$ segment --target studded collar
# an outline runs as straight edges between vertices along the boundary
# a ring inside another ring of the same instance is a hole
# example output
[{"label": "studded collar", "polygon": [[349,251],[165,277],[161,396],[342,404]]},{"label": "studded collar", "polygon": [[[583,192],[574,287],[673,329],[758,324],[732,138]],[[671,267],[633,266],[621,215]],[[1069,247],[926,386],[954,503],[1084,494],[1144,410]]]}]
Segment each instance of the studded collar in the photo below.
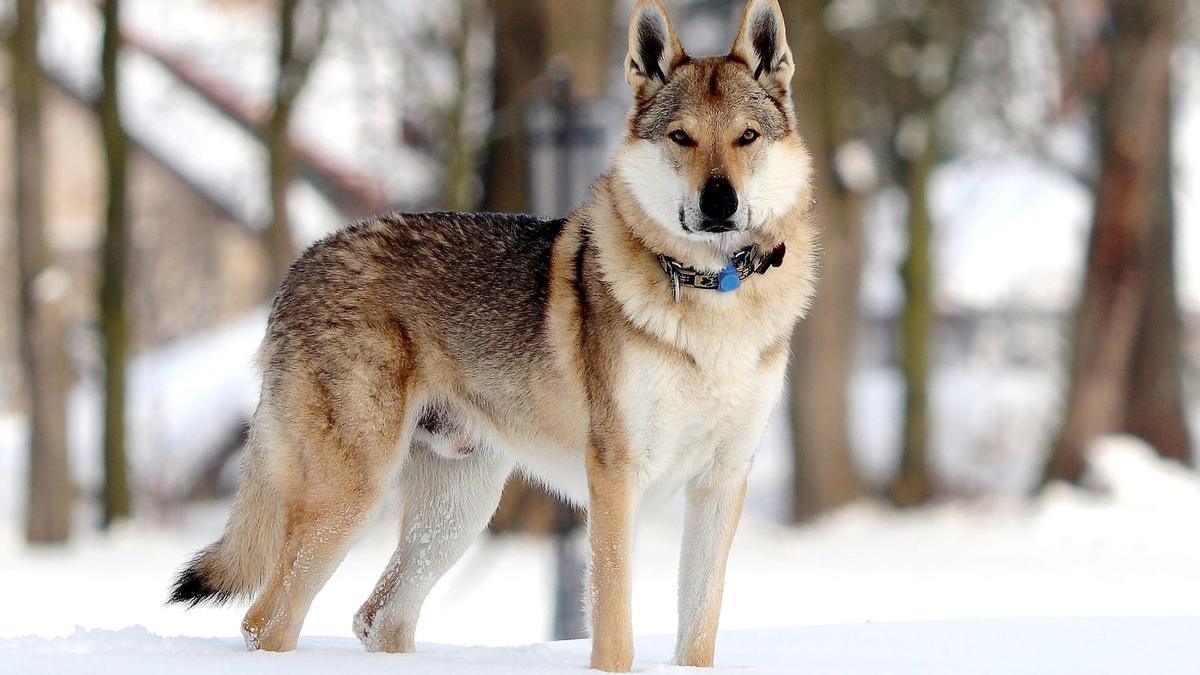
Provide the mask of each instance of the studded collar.
[{"label": "studded collar", "polygon": [[782,266],[786,250],[785,244],[781,244],[761,255],[757,244],[753,244],[736,252],[721,270],[715,272],[701,271],[684,265],[678,261],[660,253],[657,258],[671,285],[671,290],[675,302],[680,302],[682,286],[714,290],[721,293],[730,292],[739,288],[742,282],[753,274],[765,274],[770,268]]}]

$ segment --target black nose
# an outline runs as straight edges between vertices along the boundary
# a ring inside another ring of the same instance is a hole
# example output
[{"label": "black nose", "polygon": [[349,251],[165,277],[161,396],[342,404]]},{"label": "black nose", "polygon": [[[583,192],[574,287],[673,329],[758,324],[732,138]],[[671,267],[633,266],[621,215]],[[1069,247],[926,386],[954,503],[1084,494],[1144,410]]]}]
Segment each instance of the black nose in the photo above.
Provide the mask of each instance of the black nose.
[{"label": "black nose", "polygon": [[738,196],[733,187],[726,178],[714,177],[708,180],[701,193],[700,200],[700,210],[707,217],[714,220],[727,220],[735,213],[738,207]]}]

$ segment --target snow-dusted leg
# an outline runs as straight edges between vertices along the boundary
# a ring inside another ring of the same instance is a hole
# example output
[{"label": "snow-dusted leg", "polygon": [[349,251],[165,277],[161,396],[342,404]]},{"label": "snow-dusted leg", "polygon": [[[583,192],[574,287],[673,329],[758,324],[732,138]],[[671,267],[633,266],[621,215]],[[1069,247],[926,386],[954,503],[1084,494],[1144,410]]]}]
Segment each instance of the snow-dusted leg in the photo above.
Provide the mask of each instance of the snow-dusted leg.
[{"label": "snow-dusted leg", "polygon": [[399,544],[370,597],[357,612],[354,621],[354,631],[369,651],[412,652],[415,648],[415,628],[422,604],[434,584],[461,556],[484,528],[497,506],[503,486],[513,467],[511,459],[489,450],[479,450],[466,458],[447,459],[425,451],[413,452],[401,476],[403,514]]},{"label": "snow-dusted leg", "polygon": [[378,485],[364,480],[354,482],[327,474],[327,481],[339,489],[355,492],[356,497],[354,501],[320,499],[312,494],[292,505],[287,516],[287,529],[284,545],[268,584],[246,615],[242,629],[248,648],[272,651],[292,651],[296,646],[304,619],[313,600],[345,555],[351,539],[374,509],[378,498]]},{"label": "snow-dusted leg", "polygon": [[635,503],[637,498],[632,472],[628,466],[615,466],[615,462],[597,462],[598,451],[591,451],[588,458],[589,504],[588,509],[588,527],[590,550],[589,581],[589,595],[592,643],[591,668],[611,672],[629,672],[634,656],[632,633],[630,560]]},{"label": "snow-dusted leg", "polygon": [[744,473],[736,479],[724,478],[718,483],[693,483],[688,486],[684,534],[680,563],[678,603],[679,615],[676,661],[679,665],[711,667],[714,659],[715,643],[722,597],[726,563],[745,497],[746,482]]}]

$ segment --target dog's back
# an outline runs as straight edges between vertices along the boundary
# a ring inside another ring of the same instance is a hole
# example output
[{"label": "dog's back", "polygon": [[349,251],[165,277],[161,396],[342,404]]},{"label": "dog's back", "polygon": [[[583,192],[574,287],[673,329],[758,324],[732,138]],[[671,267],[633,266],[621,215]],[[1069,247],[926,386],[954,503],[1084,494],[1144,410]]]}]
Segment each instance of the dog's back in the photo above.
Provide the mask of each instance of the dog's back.
[{"label": "dog's back", "polygon": [[[465,366],[483,369],[510,367],[514,359],[534,359],[541,343],[548,295],[551,250],[564,221],[503,214],[432,213],[386,216],[358,223],[312,246],[293,266],[274,303],[268,340],[289,347],[337,338],[345,321],[390,322],[396,331],[426,336]],[[270,363],[268,373],[283,363]]]}]

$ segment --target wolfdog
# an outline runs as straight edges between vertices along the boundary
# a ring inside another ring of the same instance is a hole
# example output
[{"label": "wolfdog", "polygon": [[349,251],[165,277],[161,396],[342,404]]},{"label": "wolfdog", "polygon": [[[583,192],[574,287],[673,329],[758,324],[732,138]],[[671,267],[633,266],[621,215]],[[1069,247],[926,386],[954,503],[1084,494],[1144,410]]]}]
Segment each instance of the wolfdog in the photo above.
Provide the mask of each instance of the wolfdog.
[{"label": "wolfdog", "polygon": [[697,666],[712,665],[727,556],[743,503],[753,453],[782,390],[791,332],[814,294],[816,249],[810,158],[796,129],[789,87],[794,68],[778,0],[749,0],[732,51],[721,57],[693,58],[686,53],[660,0],[640,0],[631,20],[625,69],[635,101],[619,151],[583,206],[562,220],[491,214],[390,215],[356,223],[310,247],[292,266],[273,304],[259,359],[263,379],[233,510],[222,537],[195,557],[178,578],[170,600],[190,604],[255,595],[241,628],[250,649],[293,650],[308,608],[387,489],[401,490],[400,542],[375,588],[354,618],[353,629],[369,651],[411,652],[420,608],[431,588],[486,526],[511,472],[519,469],[587,510],[590,563],[585,602],[592,634],[591,667],[624,673],[632,664],[630,549],[636,506],[647,496],[685,491],[686,510],[679,576],[677,662]]}]

